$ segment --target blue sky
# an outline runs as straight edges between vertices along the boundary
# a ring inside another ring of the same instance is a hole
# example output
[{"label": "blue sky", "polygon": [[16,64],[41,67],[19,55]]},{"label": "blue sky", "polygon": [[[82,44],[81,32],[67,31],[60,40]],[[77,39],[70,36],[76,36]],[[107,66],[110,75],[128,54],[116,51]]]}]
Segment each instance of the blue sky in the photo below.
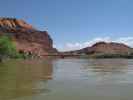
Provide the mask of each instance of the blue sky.
[{"label": "blue sky", "polygon": [[61,50],[65,49],[65,50],[82,48],[85,43],[89,43],[93,41],[101,40],[110,41],[116,41],[120,40],[124,38],[125,40],[122,41],[128,41],[127,45],[128,43],[131,47],[133,44],[133,39],[131,39],[133,36],[133,0],[0,0],[0,16],[5,17],[15,17],[21,19],[23,19],[37,28],[41,30],[48,30],[52,38],[53,38],[55,46]]}]

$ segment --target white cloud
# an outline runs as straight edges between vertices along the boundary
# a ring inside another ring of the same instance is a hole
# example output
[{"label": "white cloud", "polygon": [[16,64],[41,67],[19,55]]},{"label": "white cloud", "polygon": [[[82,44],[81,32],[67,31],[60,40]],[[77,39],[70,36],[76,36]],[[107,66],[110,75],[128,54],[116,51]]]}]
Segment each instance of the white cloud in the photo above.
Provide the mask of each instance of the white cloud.
[{"label": "white cloud", "polygon": [[120,38],[116,40],[116,42],[123,43],[131,47],[133,47],[133,37],[122,37],[124,38]]},{"label": "white cloud", "polygon": [[131,47],[133,47],[133,37],[123,37],[115,39],[113,39],[109,37],[99,37],[92,39],[92,40],[81,43],[80,42],[72,43],[67,43],[63,45],[54,45],[54,47],[55,47],[60,51],[65,51],[76,50],[81,49],[86,47],[91,46],[97,42],[103,41],[108,42],[114,42],[123,43]]}]

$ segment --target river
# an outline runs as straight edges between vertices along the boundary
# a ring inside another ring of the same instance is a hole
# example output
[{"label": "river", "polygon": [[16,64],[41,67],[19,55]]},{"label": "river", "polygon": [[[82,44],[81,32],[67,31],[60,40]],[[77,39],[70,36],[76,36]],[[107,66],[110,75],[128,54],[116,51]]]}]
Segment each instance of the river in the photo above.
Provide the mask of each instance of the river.
[{"label": "river", "polygon": [[0,64],[0,100],[133,100],[133,59],[82,59],[69,58],[65,59],[55,59],[49,60],[51,59],[43,60],[11,60],[1,63]]}]

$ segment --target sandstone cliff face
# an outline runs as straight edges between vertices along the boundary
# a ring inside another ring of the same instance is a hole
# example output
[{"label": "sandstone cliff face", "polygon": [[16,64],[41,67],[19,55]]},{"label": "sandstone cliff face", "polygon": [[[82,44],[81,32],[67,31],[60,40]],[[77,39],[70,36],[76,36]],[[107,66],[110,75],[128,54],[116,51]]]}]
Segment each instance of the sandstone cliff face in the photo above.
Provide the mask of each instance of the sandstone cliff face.
[{"label": "sandstone cliff face", "polygon": [[10,35],[13,39],[13,40],[16,44],[17,50],[20,51],[26,52],[30,52],[39,56],[43,56],[49,54],[47,53],[56,52],[56,51],[53,47],[53,42],[47,31],[40,31],[36,29],[31,25],[26,23],[25,21],[13,18],[0,18],[0,35],[6,35],[4,34]]}]

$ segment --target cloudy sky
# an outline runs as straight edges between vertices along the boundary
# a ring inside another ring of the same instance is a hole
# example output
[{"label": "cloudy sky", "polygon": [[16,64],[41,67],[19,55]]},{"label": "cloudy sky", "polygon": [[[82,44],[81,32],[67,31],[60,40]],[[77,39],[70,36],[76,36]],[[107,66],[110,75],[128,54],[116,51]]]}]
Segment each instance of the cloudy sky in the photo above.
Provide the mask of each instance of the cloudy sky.
[{"label": "cloudy sky", "polygon": [[124,43],[133,47],[133,0],[0,0],[0,16],[5,17],[15,17],[17,18],[26,20],[27,22],[31,24],[35,27],[41,30],[48,30],[49,34],[50,34],[54,41],[54,46],[63,51],[66,50],[72,50],[82,48],[86,46],[90,46],[96,42],[101,41],[105,41],[109,42],[111,41]]},{"label": "cloudy sky", "polygon": [[53,46],[57,48],[61,51],[65,51],[76,50],[81,49],[86,47],[91,46],[96,43],[99,42],[103,41],[109,43],[109,42],[113,42],[122,43],[127,45],[131,47],[133,47],[133,37],[123,37],[112,39],[114,38],[106,37],[97,37],[93,39],[92,40],[83,42],[79,42],[71,43],[69,42],[63,45],[55,45]]}]

